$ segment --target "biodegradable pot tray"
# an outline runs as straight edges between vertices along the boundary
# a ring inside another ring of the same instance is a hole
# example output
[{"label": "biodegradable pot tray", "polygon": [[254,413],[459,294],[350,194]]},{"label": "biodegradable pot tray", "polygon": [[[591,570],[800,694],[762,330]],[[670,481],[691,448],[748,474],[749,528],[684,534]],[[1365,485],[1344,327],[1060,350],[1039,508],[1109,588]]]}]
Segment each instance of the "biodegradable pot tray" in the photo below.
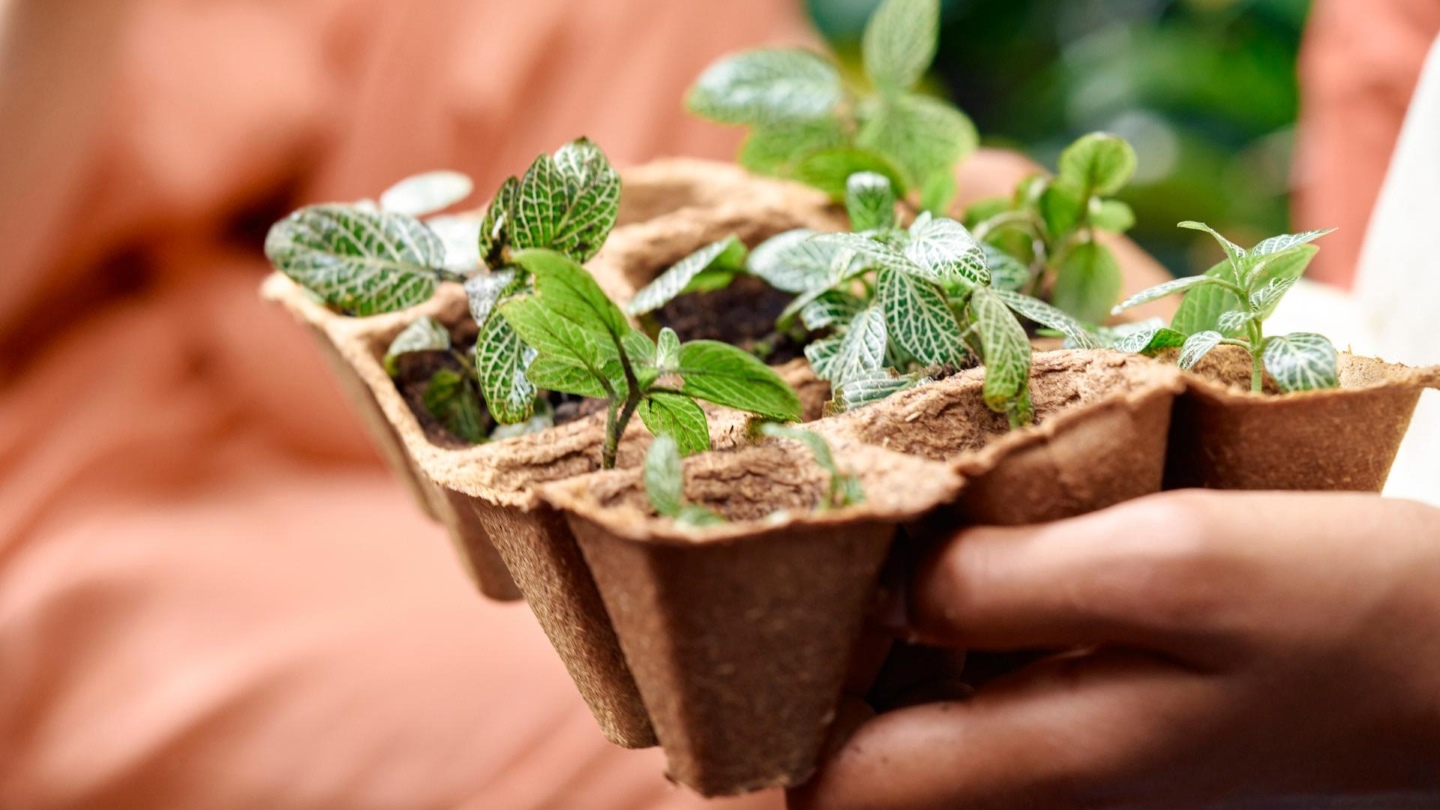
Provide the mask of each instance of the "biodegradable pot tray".
[{"label": "biodegradable pot tray", "polygon": [[1282,395],[1273,390],[1258,394],[1250,391],[1251,357],[1243,348],[1222,345],[1208,354],[1186,377],[1187,391],[1176,402],[1166,476],[1166,488],[1198,487],[1257,490],[1342,490],[1379,492],[1384,485],[1423,388],[1440,388],[1440,367],[1414,368],[1341,352],[1339,356],[1340,388]]},{"label": "biodegradable pot tray", "polygon": [[1101,350],[1062,350],[1035,354],[1029,383],[1037,424],[1012,431],[1005,416],[991,412],[981,399],[985,368],[974,369],[894,395],[884,402],[821,421],[816,429],[829,437],[850,439],[946,463],[967,482],[959,498],[944,520],[953,525],[975,524],[1014,525],[1071,517],[1161,490],[1172,403],[1184,385],[1178,370],[1137,355]]},{"label": "biodegradable pot tray", "polygon": [[829,478],[797,443],[775,441],[686,459],[686,498],[715,509],[733,522],[692,530],[652,514],[637,470],[609,471],[547,486],[544,498],[564,511],[590,566],[667,757],[671,777],[706,795],[730,794],[805,781],[815,767],[883,563],[899,523],[916,517],[954,496],[960,480],[944,466],[870,447],[848,447],[843,464],[863,479],[865,502],[840,510],[814,512]]}]

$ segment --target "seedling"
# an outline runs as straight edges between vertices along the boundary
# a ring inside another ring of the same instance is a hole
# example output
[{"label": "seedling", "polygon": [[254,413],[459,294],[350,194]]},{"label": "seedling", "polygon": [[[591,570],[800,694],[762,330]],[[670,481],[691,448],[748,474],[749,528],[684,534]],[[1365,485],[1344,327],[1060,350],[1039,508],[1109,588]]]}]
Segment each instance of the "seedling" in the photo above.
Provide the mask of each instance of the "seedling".
[{"label": "seedling", "polygon": [[885,0],[869,20],[862,42],[864,69],[870,88],[848,87],[834,61],[806,50],[794,48],[752,50],[725,57],[704,71],[686,96],[690,111],[721,123],[747,126],[751,130],[741,149],[738,162],[752,171],[799,180],[824,190],[837,200],[845,196],[847,179],[856,172],[869,171],[885,175],[903,195],[917,190],[921,208],[944,214],[956,192],[955,166],[977,148],[978,138],[973,124],[959,109],[944,101],[914,91],[936,54],[940,15],[940,0]]},{"label": "seedling", "polygon": [[825,499],[820,505],[819,509],[842,508],[862,502],[865,498],[861,482],[856,476],[842,472],[838,467],[828,444],[824,438],[812,431],[773,423],[763,423],[760,428],[763,434],[771,437],[798,441],[806,445],[819,465],[830,475]]},{"label": "seedling", "polygon": [[1136,168],[1136,154],[1126,141],[1112,134],[1094,133],[1081,137],[1061,153],[1055,176],[1034,175],[1021,183],[1012,198],[981,201],[970,208],[966,218],[978,239],[987,245],[997,288],[1037,295],[1048,292],[1052,304],[1083,322],[1093,324],[1103,320],[1120,294],[1122,274],[1111,251],[1095,239],[1098,231],[1122,233],[1134,225],[1134,214],[1126,203],[1110,198],[1128,184]]},{"label": "seedling", "polygon": [[648,497],[657,514],[673,519],[680,524],[695,527],[718,525],[726,522],[723,516],[706,507],[685,502],[683,493],[684,481],[682,458],[677,440],[671,434],[661,434],[656,436],[647,453],[643,473],[644,486]]},{"label": "seedling", "polygon": [[1219,344],[1244,347],[1252,356],[1251,390],[1261,392],[1266,371],[1282,393],[1337,387],[1337,351],[1328,339],[1312,332],[1265,337],[1262,325],[1301,276],[1318,249],[1309,243],[1334,229],[1271,237],[1246,250],[1200,222],[1182,222],[1179,227],[1209,232],[1222,246],[1227,258],[1203,275],[1174,280],[1138,293],[1115,307],[1114,313],[1182,291],[1186,295],[1169,328],[1153,324],[1118,337],[1117,348],[1147,353],[1180,346],[1179,365],[1190,368]]},{"label": "seedling", "polygon": [[707,419],[697,399],[783,421],[797,421],[802,409],[796,393],[772,370],[750,354],[721,342],[704,340],[682,343],[672,329],[662,329],[656,341],[631,325],[586,270],[567,257],[551,250],[531,249],[513,252],[509,260],[533,279],[533,291],[507,299],[497,310],[507,324],[536,353],[526,371],[532,384],[551,390],[607,400],[607,422],[601,462],[606,469],[615,466],[619,440],[636,412],[653,435],[670,434],[686,454],[710,449]]}]

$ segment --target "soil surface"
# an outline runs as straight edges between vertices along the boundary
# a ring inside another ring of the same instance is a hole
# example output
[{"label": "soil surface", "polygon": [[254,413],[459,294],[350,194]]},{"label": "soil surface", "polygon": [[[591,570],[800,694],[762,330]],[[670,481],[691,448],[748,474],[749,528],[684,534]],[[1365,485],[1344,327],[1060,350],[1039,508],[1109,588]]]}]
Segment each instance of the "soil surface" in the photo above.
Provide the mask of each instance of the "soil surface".
[{"label": "soil surface", "polygon": [[[474,335],[470,335],[468,342],[454,346],[454,352],[431,351],[406,353],[397,357],[395,381],[397,389],[419,422],[428,440],[439,446],[456,449],[471,446],[469,442],[456,436],[431,414],[425,406],[423,397],[432,376],[443,368],[463,374],[468,371],[473,374],[473,369],[463,369],[461,360],[473,344]],[[597,413],[603,413],[608,405],[604,400],[583,398],[555,392],[546,392],[548,401],[554,410],[556,426]],[[482,419],[488,430],[497,426],[487,412],[482,414]]]},{"label": "soil surface", "polygon": [[778,365],[802,356],[806,342],[776,331],[775,321],[792,299],[792,294],[774,288],[757,278],[741,273],[726,287],[718,290],[680,295],[651,315],[659,326],[672,328],[683,341],[706,339],[726,342],[756,354],[769,365]]}]

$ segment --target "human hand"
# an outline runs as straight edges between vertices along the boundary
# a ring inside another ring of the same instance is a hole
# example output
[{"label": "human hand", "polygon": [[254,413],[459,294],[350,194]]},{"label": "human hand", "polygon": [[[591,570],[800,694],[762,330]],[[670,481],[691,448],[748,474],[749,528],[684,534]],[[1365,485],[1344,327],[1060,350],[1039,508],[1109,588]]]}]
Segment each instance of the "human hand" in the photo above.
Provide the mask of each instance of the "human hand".
[{"label": "human hand", "polygon": [[791,794],[792,808],[863,808],[1198,807],[1220,799],[1281,795],[1440,789],[1440,509],[1357,494],[1228,493],[1189,491],[1160,494],[1075,519],[1040,526],[968,529],[938,548],[911,583],[909,623],[922,641],[985,650],[1068,649],[982,687],[971,700],[918,706],[880,715],[859,728],[810,783]]}]

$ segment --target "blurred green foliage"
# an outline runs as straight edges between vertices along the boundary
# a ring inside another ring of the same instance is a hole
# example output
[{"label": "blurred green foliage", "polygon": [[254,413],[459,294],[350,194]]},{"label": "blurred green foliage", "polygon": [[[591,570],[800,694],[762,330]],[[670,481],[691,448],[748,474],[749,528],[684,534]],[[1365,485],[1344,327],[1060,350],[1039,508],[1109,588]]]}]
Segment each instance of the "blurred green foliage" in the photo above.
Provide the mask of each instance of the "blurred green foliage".
[{"label": "blurred green foliage", "polygon": [[[976,121],[986,145],[1015,147],[1052,169],[1059,151],[1077,136],[1100,129],[1118,133],[1133,143],[1141,161],[1135,181],[1121,196],[1139,215],[1132,236],[1178,275],[1200,272],[1216,260],[1212,244],[1174,224],[1189,219],[1209,222],[1243,245],[1289,229],[1289,176],[1298,101],[1295,61],[1310,0],[944,0],[944,21],[934,83]],[[855,59],[864,22],[879,0],[805,0],[813,19],[844,59]]]}]

